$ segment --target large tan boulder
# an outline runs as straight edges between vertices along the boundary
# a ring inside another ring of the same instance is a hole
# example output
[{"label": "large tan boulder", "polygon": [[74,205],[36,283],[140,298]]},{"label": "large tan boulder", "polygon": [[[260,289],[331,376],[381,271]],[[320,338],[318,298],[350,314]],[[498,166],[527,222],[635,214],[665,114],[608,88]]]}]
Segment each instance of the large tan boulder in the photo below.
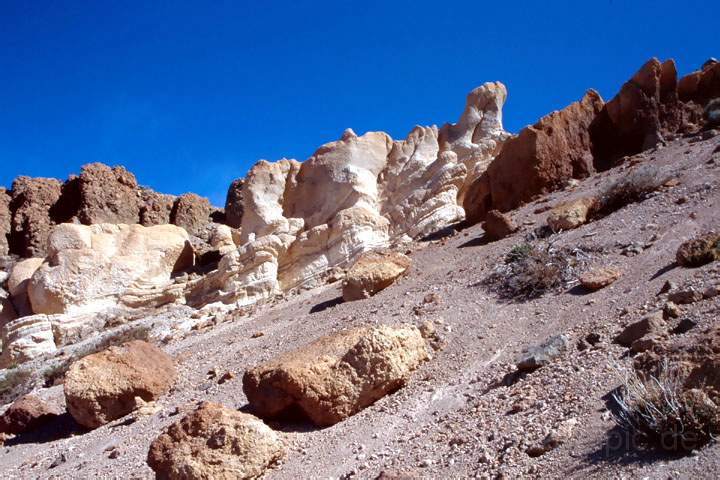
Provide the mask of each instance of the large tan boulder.
[{"label": "large tan boulder", "polygon": [[24,257],[43,257],[47,250],[47,240],[52,229],[55,224],[50,215],[51,209],[59,200],[62,192],[62,182],[58,180],[49,178],[34,178],[22,176],[15,179],[12,186],[12,207],[13,211],[11,239],[14,252]]},{"label": "large tan boulder", "polygon": [[316,424],[322,426],[332,425],[352,415],[406,384],[412,371],[428,358],[427,346],[419,330],[413,326],[375,326],[340,332],[320,339],[306,346],[246,371],[243,380],[243,388],[252,410],[264,417],[273,417],[292,407],[298,407]]},{"label": "large tan boulder", "polygon": [[21,316],[31,315],[33,312],[29,301],[28,292],[28,288],[31,278],[44,262],[44,258],[29,258],[17,262],[13,267],[8,278],[7,284],[11,299],[17,313]]},{"label": "large tan boulder", "polygon": [[597,204],[597,200],[593,197],[584,197],[565,202],[553,208],[550,212],[547,219],[548,226],[554,231],[558,232],[564,230],[568,230],[577,228],[586,223],[590,215]]},{"label": "large tan boulder", "polygon": [[193,254],[187,233],[181,228],[171,225],[154,226],[101,224],[88,226],[63,223],[54,229],[49,240],[48,260],[33,275],[28,288],[28,294],[33,312],[49,314],[99,311],[117,305],[120,297],[129,290],[135,291],[139,289],[151,290],[171,284],[171,274],[192,265]]},{"label": "large tan boulder", "polygon": [[343,283],[343,300],[350,301],[367,298],[388,287],[411,266],[411,261],[407,256],[396,252],[369,252],[362,255],[358,260],[349,270]]},{"label": "large tan boulder", "polygon": [[140,191],[137,181],[134,175],[121,166],[111,167],[101,163],[91,163],[83,166],[79,178],[80,203],[78,207],[78,219],[85,224],[98,224],[102,223],[125,224],[134,224],[140,222],[140,209],[142,202]]},{"label": "large tan boulder", "polygon": [[135,398],[139,397],[146,402],[155,401],[168,391],[174,383],[177,375],[174,363],[171,357],[158,348],[146,342],[135,340],[119,346],[114,346],[98,353],[89,355],[72,364],[65,376],[64,390],[68,411],[79,424],[87,428],[95,428],[128,414],[138,406]]},{"label": "large tan boulder", "polygon": [[151,443],[147,459],[148,464],[155,472],[156,478],[167,480],[204,480],[215,479],[220,480],[253,479],[261,477],[268,468],[284,456],[284,446],[279,436],[259,419],[251,415],[215,403],[203,402],[196,410],[177,422],[172,424]]}]

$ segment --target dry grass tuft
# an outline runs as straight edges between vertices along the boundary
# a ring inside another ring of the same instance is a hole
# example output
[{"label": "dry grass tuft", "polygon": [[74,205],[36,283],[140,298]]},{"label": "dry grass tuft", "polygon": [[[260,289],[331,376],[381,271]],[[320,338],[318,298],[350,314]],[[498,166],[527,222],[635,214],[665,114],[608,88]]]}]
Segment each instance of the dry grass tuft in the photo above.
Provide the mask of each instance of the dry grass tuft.
[{"label": "dry grass tuft", "polygon": [[643,165],[632,170],[625,175],[604,187],[599,194],[597,204],[593,210],[593,217],[600,218],[608,215],[630,204],[640,202],[647,198],[649,194],[658,190],[670,179],[670,175],[655,165]]}]

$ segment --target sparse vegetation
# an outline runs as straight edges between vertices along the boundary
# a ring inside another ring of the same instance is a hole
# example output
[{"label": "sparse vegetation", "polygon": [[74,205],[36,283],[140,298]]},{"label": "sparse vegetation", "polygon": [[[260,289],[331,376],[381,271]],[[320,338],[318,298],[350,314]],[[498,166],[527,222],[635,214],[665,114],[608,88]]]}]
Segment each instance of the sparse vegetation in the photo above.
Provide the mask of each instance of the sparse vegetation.
[{"label": "sparse vegetation", "polygon": [[598,200],[591,213],[591,217],[598,218],[606,216],[630,204],[642,201],[651,193],[658,190],[670,179],[670,175],[655,165],[643,165],[632,170],[623,176],[605,186],[598,195]]},{"label": "sparse vegetation", "polygon": [[575,269],[589,257],[580,249],[556,249],[551,244],[545,245],[536,245],[529,243],[523,243],[514,246],[506,255],[503,262],[497,266],[485,283],[502,297],[522,300],[536,298],[548,292],[563,287],[575,277]]},{"label": "sparse vegetation", "polygon": [[614,415],[615,420],[619,427],[631,435],[633,439],[667,452],[688,452],[709,443],[720,431],[720,409],[701,388],[685,389],[682,375],[678,368],[673,367],[665,360],[658,376],[651,375],[641,376],[634,369],[623,374],[620,390],[612,395],[618,407]]}]

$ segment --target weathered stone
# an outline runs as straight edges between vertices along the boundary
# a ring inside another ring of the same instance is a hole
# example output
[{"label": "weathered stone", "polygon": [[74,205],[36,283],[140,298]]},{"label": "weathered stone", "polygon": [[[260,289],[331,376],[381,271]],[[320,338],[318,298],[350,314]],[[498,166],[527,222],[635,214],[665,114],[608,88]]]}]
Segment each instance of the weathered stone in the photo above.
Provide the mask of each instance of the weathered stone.
[{"label": "weathered stone", "polygon": [[12,252],[24,257],[43,257],[47,250],[47,240],[54,224],[50,214],[52,208],[61,196],[62,184],[59,180],[47,178],[33,178],[22,176],[13,181],[11,208],[13,212],[12,227],[10,247]]},{"label": "weathered stone", "polygon": [[482,227],[488,237],[488,238],[496,240],[504,238],[515,232],[518,228],[509,216],[496,210],[491,210],[487,215],[483,224]]},{"label": "weathered stone", "polygon": [[622,272],[618,269],[614,267],[605,267],[601,268],[597,268],[587,272],[580,276],[579,280],[581,285],[585,288],[591,290],[598,290],[608,286],[620,278]]},{"label": "weathered stone", "polygon": [[17,262],[10,273],[7,283],[12,302],[17,313],[21,316],[31,315],[33,313],[28,296],[28,288],[31,278],[44,262],[44,258],[28,258]]},{"label": "weathered stone", "polygon": [[343,283],[343,300],[350,301],[364,299],[376,294],[389,286],[411,266],[411,260],[403,254],[392,252],[369,252],[361,256],[358,260],[349,270]]},{"label": "weathered stone", "polygon": [[63,413],[57,405],[52,405],[36,396],[28,394],[18,399],[0,416],[0,433],[17,435],[33,431],[51,421]]},{"label": "weathered stone", "polygon": [[693,289],[686,290],[682,290],[671,292],[668,296],[669,301],[679,305],[689,304],[697,302],[703,300],[703,295],[700,291]]},{"label": "weathered stone", "polygon": [[332,425],[354,414],[373,403],[380,398],[405,385],[412,371],[428,358],[427,346],[419,330],[413,326],[391,327],[387,326],[361,328],[337,333],[320,339],[306,346],[251,369],[246,372],[243,379],[243,388],[252,409],[260,415],[266,417],[273,417],[294,406],[298,407],[317,425]]},{"label": "weathered stone", "polygon": [[203,402],[196,410],[172,425],[152,442],[148,454],[147,463],[155,472],[157,479],[178,480],[197,480],[216,479],[220,480],[260,478],[268,468],[284,456],[284,447],[278,435],[259,419],[251,415],[215,403]]},{"label": "weathered stone", "polygon": [[57,351],[51,322],[46,315],[30,315],[12,320],[5,324],[1,329],[3,350],[0,356],[0,368],[8,368],[47,354]]},{"label": "weathered stone", "polygon": [[225,220],[227,225],[233,228],[240,228],[242,224],[243,210],[244,212],[243,201],[243,193],[244,179],[236,179],[231,184],[228,190],[225,205]]},{"label": "weathered stone", "polygon": [[530,372],[548,364],[563,354],[568,349],[569,343],[569,338],[565,335],[557,335],[550,338],[542,344],[537,346],[532,347],[523,352],[519,358],[516,365],[519,372]]},{"label": "weathered stone", "polygon": [[28,293],[33,312],[47,314],[81,312],[96,312],[117,305],[121,296],[131,291],[136,297],[139,291],[152,291],[172,284],[170,275],[192,265],[193,255],[188,236],[184,230],[172,225],[145,227],[138,225],[118,225],[102,224],[89,226],[68,224],[62,224],[53,231],[49,243],[48,261],[39,268],[30,281]]},{"label": "weathered stone", "polygon": [[714,261],[720,259],[720,234],[709,232],[687,241],[680,245],[676,254],[676,259],[678,264],[685,267],[698,267]]},{"label": "weathered stone", "polygon": [[615,343],[628,347],[637,340],[650,335],[658,335],[662,333],[666,330],[666,324],[663,318],[662,312],[654,312],[629,325],[614,339]]},{"label": "weathered stone", "polygon": [[171,211],[176,200],[176,196],[157,193],[151,190],[146,189],[142,191],[142,205],[140,209],[140,223],[145,226],[163,225],[171,223]]},{"label": "weathered stone", "polygon": [[211,222],[210,216],[212,208],[208,199],[199,196],[193,193],[187,193],[178,197],[175,202],[171,215],[171,219],[173,224],[183,228],[191,235],[200,237],[204,237],[205,230]]},{"label": "weathered stone", "polygon": [[9,244],[12,220],[12,215],[10,209],[10,204],[11,198],[4,188],[0,188],[0,256],[8,255],[9,251]]},{"label": "weathered stone", "polygon": [[79,178],[80,202],[78,214],[79,220],[86,225],[103,223],[124,224],[137,224],[140,220],[140,209],[142,202],[138,185],[134,175],[121,166],[110,167],[101,163],[91,163],[83,166]]},{"label": "weathered stone", "polygon": [[558,232],[564,230],[571,230],[579,227],[586,223],[593,209],[597,205],[597,200],[593,197],[584,197],[563,203],[553,208],[550,212],[547,221],[548,225],[554,231]]},{"label": "weathered stone", "polygon": [[135,397],[139,397],[147,402],[154,401],[169,390],[175,381],[176,375],[175,365],[171,357],[158,348],[145,342],[135,340],[119,346],[111,347],[101,352],[87,356],[72,364],[65,376],[64,390],[68,411],[78,423],[88,428],[95,428],[132,412],[136,407]]}]

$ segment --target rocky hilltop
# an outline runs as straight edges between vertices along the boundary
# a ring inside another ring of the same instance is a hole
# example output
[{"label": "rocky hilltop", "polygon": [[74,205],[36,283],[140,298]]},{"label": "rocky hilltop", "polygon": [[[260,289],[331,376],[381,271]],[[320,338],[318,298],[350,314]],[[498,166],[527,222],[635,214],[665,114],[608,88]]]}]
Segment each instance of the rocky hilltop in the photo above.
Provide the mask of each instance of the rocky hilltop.
[{"label": "rocky hilltop", "polygon": [[[688,394],[704,408],[699,431],[714,435],[714,377],[699,367],[713,347],[720,252],[717,220],[720,150],[720,63],[713,60],[680,79],[674,62],[651,59],[606,103],[596,90],[512,136],[502,128],[502,109],[508,92],[502,82],[487,83],[470,92],[457,123],[415,128],[401,141],[379,131],[358,135],[350,129],[305,160],[260,161],[230,185],[224,210],[195,194],[165,195],[144,187],[124,168],[92,163],[67,180],[21,177],[0,194],[0,405],[0,432],[7,444],[1,455],[11,477],[114,477],[124,468],[143,478],[254,478],[266,472],[279,478],[326,477],[436,478],[440,476],[556,476],[556,466],[603,478],[632,471],[628,464],[609,466],[576,431],[587,427],[587,441],[602,441],[604,429],[598,410],[610,420],[614,414],[599,398],[616,386],[607,365],[629,361],[640,374],[660,376],[663,358],[683,358]],[[720,461],[708,446],[702,458],[708,466]],[[652,463],[644,473],[659,473]]]}]

